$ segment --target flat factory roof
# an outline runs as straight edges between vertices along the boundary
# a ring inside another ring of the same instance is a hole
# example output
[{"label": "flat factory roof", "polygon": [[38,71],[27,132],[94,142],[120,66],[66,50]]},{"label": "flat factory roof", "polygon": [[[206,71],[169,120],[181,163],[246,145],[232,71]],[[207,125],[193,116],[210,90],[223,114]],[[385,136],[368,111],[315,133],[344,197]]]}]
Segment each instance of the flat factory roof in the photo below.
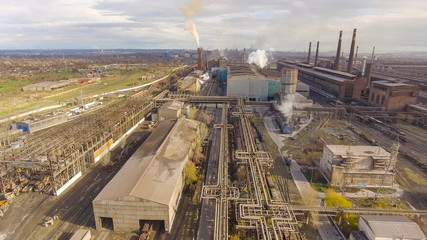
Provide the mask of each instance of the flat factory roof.
[{"label": "flat factory roof", "polygon": [[167,109],[172,110],[176,110],[176,111],[182,108],[184,104],[185,103],[175,100],[171,101],[170,101],[163,104],[159,109],[160,110],[165,110]]},{"label": "flat factory roof", "polygon": [[368,156],[376,158],[390,158],[391,154],[381,147],[377,146],[357,146],[337,145],[326,145],[325,147],[329,149],[334,155],[339,155],[343,157],[344,158],[349,157],[350,154],[353,157],[359,157]]},{"label": "flat factory roof", "polygon": [[[156,130],[132,156],[115,176],[94,200],[94,202],[105,200],[116,200],[121,197],[127,196],[131,196],[167,205],[169,204],[173,195],[175,188],[185,166],[190,148],[192,144],[199,125],[197,121],[184,118],[180,118],[176,123],[174,127],[170,130],[173,125],[174,121],[166,121],[160,122]],[[162,136],[166,136],[169,131],[169,133],[164,141]]]},{"label": "flat factory roof", "polygon": [[409,219],[405,217],[401,216],[385,216],[361,215],[360,220],[365,222],[377,238],[388,238],[393,239],[397,238],[408,239],[426,239],[426,237],[420,228],[416,223]]}]

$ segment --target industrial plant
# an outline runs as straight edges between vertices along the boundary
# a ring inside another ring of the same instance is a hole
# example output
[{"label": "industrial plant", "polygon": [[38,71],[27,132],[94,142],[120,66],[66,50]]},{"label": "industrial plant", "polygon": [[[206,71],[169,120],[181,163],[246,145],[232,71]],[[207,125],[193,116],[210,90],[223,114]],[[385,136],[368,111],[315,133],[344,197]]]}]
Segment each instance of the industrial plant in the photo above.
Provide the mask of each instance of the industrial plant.
[{"label": "industrial plant", "polygon": [[[192,50],[172,50],[144,53],[143,57],[153,59],[150,65],[138,62],[139,54],[125,53],[123,59],[129,58],[136,62],[117,64],[118,58],[107,59],[104,54],[90,56],[81,72],[97,76],[95,82],[69,80],[47,81],[27,85],[18,90],[39,104],[40,108],[23,113],[9,115],[1,120],[0,145],[0,231],[6,239],[256,239],[268,240],[295,239],[392,239],[402,233],[402,239],[426,239],[427,193],[425,179],[427,167],[425,141],[427,137],[427,109],[425,105],[425,69],[427,65],[407,64],[371,57],[361,57],[356,42],[357,29],[353,29],[349,54],[342,54],[343,31],[339,32],[336,55],[325,54],[317,40],[313,62],[311,41],[305,53],[275,53],[274,61],[263,49],[210,50],[201,48],[190,7],[181,9],[185,17],[185,29],[190,31],[197,44]],[[114,78],[123,74],[130,79],[126,86]],[[42,105],[51,98],[58,102],[54,107]],[[383,229],[394,225],[393,236]],[[98,57],[99,65],[93,66]]]}]

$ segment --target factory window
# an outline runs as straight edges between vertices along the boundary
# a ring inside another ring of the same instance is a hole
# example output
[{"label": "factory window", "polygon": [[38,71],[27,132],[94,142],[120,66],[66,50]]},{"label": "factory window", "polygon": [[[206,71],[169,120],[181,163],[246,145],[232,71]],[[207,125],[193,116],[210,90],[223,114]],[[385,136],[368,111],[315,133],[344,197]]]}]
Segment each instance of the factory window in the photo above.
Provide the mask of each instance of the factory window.
[{"label": "factory window", "polygon": [[371,102],[374,102],[375,97],[375,93],[372,93],[371,96]]},{"label": "factory window", "polygon": [[379,104],[380,95],[378,94],[376,97],[376,102],[375,100],[376,104]]},{"label": "factory window", "polygon": [[383,105],[385,101],[385,96],[382,96],[381,99],[381,105]]}]

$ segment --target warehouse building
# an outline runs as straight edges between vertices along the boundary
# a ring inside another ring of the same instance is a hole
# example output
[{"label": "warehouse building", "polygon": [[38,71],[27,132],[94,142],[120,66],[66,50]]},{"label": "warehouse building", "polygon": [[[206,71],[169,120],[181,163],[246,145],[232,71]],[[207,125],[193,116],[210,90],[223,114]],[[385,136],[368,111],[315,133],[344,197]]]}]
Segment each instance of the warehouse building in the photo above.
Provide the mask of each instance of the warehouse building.
[{"label": "warehouse building", "polygon": [[353,232],[350,236],[349,240],[393,240],[397,239],[404,240],[425,240],[427,239],[425,235],[422,231],[420,227],[413,221],[403,216],[388,216],[366,215],[361,215],[359,221],[358,227],[360,231]]},{"label": "warehouse building", "polygon": [[356,187],[377,187],[381,185],[384,187],[392,187],[395,174],[393,170],[396,161],[392,159],[391,154],[384,149],[378,146],[358,146],[336,145],[325,145],[323,151],[323,155],[320,161],[320,169],[331,185],[335,186]]},{"label": "warehouse building", "polygon": [[192,158],[199,133],[199,122],[184,118],[176,120],[169,120],[160,122],[157,128],[137,150],[116,175],[97,196],[93,201],[94,216],[97,229],[106,228],[124,231],[135,231],[140,229],[146,221],[160,221],[167,232],[171,229],[177,209],[184,183],[184,169],[187,162]]},{"label": "warehouse building", "polygon": [[394,82],[384,81],[372,81],[370,88],[370,92],[368,102],[378,106],[384,107],[386,111],[401,111],[405,109],[408,105],[413,104],[417,104],[418,100],[419,92],[419,87],[415,85]]},{"label": "warehouse building", "polygon": [[23,132],[34,132],[42,130],[63,123],[67,121],[67,116],[65,115],[60,115],[52,117],[36,121],[27,120],[18,122],[16,122],[16,128],[18,129],[22,129]]},{"label": "warehouse building", "polygon": [[254,67],[246,65],[241,65],[237,66],[229,66],[228,70],[227,81],[227,96],[234,96],[243,97],[247,100],[252,101],[265,101],[274,99],[275,95],[280,92],[280,77],[277,77],[266,74],[262,74],[258,72]]},{"label": "warehouse building", "polygon": [[175,100],[164,103],[157,111],[159,120],[161,121],[163,120],[167,120],[179,118],[181,115],[181,111],[185,103]]}]

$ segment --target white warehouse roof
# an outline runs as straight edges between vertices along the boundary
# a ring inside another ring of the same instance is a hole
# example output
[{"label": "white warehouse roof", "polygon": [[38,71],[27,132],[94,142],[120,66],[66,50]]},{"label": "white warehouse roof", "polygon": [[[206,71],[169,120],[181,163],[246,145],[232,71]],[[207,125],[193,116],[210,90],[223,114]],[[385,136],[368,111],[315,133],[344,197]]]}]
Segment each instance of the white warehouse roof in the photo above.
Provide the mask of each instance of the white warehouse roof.
[{"label": "white warehouse roof", "polygon": [[[174,191],[188,159],[189,152],[197,132],[199,123],[194,120],[180,118],[156,152],[149,155],[147,155],[154,146],[148,146],[144,144],[137,150],[116,175],[99,194],[93,202],[105,200],[118,200],[119,197],[131,196],[147,200],[166,205],[172,200]],[[164,121],[158,125],[157,129],[161,131],[168,131],[169,127],[163,125],[167,124],[171,125],[171,121]]]}]

